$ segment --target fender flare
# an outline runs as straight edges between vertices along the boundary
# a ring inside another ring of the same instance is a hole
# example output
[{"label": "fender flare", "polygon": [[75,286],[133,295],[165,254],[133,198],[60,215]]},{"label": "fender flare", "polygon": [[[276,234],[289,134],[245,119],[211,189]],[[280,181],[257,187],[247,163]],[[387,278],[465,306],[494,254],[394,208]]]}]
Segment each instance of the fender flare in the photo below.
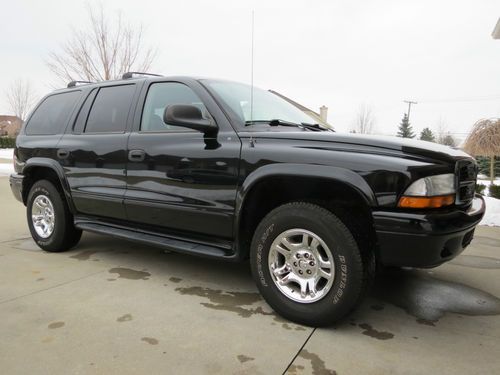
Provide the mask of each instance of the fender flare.
[{"label": "fender flare", "polygon": [[242,210],[245,204],[248,194],[256,184],[270,177],[288,176],[299,177],[322,178],[329,180],[346,184],[359,194],[359,195],[369,207],[377,207],[377,200],[375,194],[366,181],[357,173],[344,168],[320,165],[308,165],[293,163],[277,163],[275,164],[269,164],[259,168],[249,174],[243,182],[236,196],[235,217],[235,225],[234,229],[235,237],[239,237],[239,228],[241,221]]},{"label": "fender flare", "polygon": [[21,173],[26,176],[31,169],[38,167],[48,168],[55,172],[59,179],[60,184],[64,193],[69,208],[73,215],[76,211],[72,198],[70,187],[67,181],[64,171],[63,167],[55,160],[48,158],[38,157],[34,157],[29,159],[23,167]]}]

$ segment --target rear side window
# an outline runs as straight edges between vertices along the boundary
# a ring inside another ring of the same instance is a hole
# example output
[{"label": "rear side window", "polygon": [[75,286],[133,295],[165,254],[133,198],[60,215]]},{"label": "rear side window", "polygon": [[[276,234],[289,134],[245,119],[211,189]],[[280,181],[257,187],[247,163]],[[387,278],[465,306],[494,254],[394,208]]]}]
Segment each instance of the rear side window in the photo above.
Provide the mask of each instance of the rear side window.
[{"label": "rear side window", "polygon": [[97,93],[97,89],[93,89],[89,95],[88,95],[83,104],[78,114],[73,128],[73,132],[76,133],[82,133],[85,127],[90,108],[91,107]]},{"label": "rear side window", "polygon": [[95,99],[86,122],[85,133],[100,133],[121,132],[125,131],[129,111],[135,90],[135,85],[123,85],[119,86],[105,87],[100,88]]},{"label": "rear side window", "polygon": [[46,98],[37,108],[29,120],[26,129],[26,135],[52,135],[59,134],[63,132],[68,121],[71,113],[75,105],[81,94],[81,91],[73,91],[52,95]]}]

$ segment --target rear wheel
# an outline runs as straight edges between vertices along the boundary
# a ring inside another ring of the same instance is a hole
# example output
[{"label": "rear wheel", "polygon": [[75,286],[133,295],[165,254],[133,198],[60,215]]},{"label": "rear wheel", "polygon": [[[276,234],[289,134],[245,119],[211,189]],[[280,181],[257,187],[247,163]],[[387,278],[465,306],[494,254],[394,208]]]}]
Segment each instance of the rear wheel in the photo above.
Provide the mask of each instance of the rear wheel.
[{"label": "rear wheel", "polygon": [[253,276],[262,295],[274,310],[286,318],[299,323],[314,326],[322,326],[331,324],[343,317],[353,309],[361,299],[369,281],[368,273],[364,266],[361,252],[349,229],[331,212],[317,205],[301,202],[294,202],[279,207],[269,213],[258,226],[253,238],[251,250],[251,263]]},{"label": "rear wheel", "polygon": [[32,236],[37,245],[44,250],[52,252],[59,252],[67,250],[74,246],[79,242],[82,232],[74,226],[72,216],[67,205],[66,201],[53,183],[47,180],[40,180],[33,185],[29,193],[27,201],[27,215],[28,225]]}]

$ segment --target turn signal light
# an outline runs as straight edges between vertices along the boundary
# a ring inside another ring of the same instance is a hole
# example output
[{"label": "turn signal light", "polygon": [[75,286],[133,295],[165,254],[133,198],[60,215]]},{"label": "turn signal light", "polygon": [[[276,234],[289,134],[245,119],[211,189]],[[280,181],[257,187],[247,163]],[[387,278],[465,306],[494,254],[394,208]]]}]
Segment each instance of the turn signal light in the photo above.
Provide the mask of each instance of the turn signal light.
[{"label": "turn signal light", "polygon": [[454,193],[449,195],[438,196],[430,197],[404,196],[399,199],[398,207],[405,208],[437,208],[447,206],[453,204],[455,199]]}]

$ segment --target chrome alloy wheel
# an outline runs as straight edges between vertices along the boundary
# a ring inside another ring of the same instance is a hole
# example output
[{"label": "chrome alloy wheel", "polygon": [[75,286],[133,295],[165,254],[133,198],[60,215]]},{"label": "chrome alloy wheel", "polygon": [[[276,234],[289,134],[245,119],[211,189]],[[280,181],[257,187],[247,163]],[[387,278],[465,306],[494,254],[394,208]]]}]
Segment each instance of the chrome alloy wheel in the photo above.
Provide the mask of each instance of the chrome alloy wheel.
[{"label": "chrome alloy wheel", "polygon": [[280,291],[289,298],[300,303],[311,303],[322,299],[332,287],[335,276],[334,260],[331,251],[322,239],[314,233],[304,229],[290,229],[278,235],[271,245],[268,258],[268,264],[272,279]]},{"label": "chrome alloy wheel", "polygon": [[34,200],[32,206],[31,212],[32,222],[34,228],[38,236],[42,238],[48,238],[53,233],[55,225],[55,214],[52,202],[47,196],[43,195],[38,195]]}]

